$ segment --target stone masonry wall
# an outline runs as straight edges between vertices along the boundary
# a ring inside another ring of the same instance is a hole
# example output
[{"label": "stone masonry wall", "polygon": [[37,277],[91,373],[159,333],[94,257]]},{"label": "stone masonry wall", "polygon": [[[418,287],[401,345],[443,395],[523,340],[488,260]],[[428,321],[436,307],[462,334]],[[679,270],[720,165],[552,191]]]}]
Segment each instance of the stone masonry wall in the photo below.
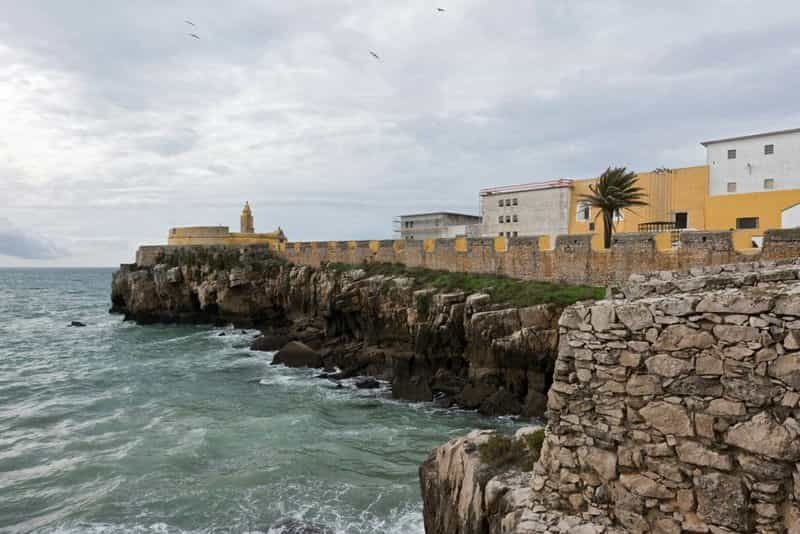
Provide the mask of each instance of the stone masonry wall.
[{"label": "stone masonry wall", "polygon": [[[735,250],[731,232],[682,232],[680,246],[675,248],[659,248],[665,242],[661,234],[615,234],[610,250],[592,250],[590,234],[558,236],[554,248],[546,248],[548,239],[539,237],[497,238],[464,238],[417,241],[344,241],[288,243],[283,251],[286,258],[296,264],[316,267],[328,261],[358,265],[364,262],[384,262],[456,272],[492,273],[523,279],[557,282],[603,284],[622,282],[635,273],[671,270],[685,271],[697,267],[768,259],[773,260],[797,257],[800,252],[800,229],[766,230],[762,249]],[[135,263],[142,266],[153,266],[161,256],[177,246],[140,246]]]},{"label": "stone masonry wall", "polygon": [[554,380],[548,396],[548,428],[541,456],[534,469],[532,484],[536,500],[547,507],[612,521],[630,532],[800,532],[800,261],[751,263],[693,270],[691,274],[660,273],[634,276],[608,300],[567,307],[560,320],[560,338]]}]

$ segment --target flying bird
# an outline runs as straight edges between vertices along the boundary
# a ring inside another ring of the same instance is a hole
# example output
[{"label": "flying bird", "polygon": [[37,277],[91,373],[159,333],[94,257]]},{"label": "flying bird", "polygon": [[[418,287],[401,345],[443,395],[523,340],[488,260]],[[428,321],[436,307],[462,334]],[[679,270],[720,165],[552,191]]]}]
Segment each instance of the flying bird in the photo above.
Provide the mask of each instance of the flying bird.
[{"label": "flying bird", "polygon": [[192,21],[188,20],[185,20],[184,22],[192,26],[196,26],[195,25]]},{"label": "flying bird", "polygon": [[381,59],[378,54],[371,50],[368,52],[376,59],[380,61]]},{"label": "flying bird", "polygon": [[188,33],[190,34],[186,34],[196,39],[200,39],[200,37],[196,34],[192,33]]},{"label": "flying bird", "polygon": [[447,10],[444,8],[438,7],[437,10],[439,12],[444,12]]}]

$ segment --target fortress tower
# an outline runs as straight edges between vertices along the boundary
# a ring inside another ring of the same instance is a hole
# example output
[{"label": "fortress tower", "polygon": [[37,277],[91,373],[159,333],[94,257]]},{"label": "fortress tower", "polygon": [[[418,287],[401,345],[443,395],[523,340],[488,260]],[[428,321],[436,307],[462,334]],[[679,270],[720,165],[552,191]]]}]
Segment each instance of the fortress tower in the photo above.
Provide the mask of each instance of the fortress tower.
[{"label": "fortress tower", "polygon": [[240,219],[240,232],[250,234],[254,233],[254,219],[248,202],[246,202],[241,214]]}]

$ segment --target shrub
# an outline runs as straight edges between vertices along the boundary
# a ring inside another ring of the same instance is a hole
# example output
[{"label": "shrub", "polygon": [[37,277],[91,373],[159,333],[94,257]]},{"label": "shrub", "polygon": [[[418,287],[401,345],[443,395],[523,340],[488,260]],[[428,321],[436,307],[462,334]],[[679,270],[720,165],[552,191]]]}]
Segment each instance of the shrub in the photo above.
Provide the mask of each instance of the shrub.
[{"label": "shrub", "polygon": [[482,462],[496,468],[507,468],[514,467],[526,472],[533,470],[533,465],[539,458],[544,438],[544,430],[540,429],[521,438],[497,434],[490,437],[488,441],[479,446],[479,453]]}]

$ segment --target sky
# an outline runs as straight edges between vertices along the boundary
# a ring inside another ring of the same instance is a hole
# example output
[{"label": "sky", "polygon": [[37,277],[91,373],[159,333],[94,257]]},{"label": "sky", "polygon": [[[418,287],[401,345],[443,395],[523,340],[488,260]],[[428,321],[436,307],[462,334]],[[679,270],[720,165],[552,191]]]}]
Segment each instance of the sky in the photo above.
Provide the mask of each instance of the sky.
[{"label": "sky", "polygon": [[290,240],[384,239],[392,237],[392,218],[398,214],[441,210],[479,213],[479,188],[532,181],[596,176],[611,164],[639,171],[704,164],[703,140],[800,126],[800,1],[728,0],[685,1],[473,0],[296,0],[178,1],[0,0],[0,266],[109,266],[132,261],[137,245],[165,243],[169,226],[222,224],[238,230],[239,214],[245,199],[252,205],[257,232],[282,227]]}]

